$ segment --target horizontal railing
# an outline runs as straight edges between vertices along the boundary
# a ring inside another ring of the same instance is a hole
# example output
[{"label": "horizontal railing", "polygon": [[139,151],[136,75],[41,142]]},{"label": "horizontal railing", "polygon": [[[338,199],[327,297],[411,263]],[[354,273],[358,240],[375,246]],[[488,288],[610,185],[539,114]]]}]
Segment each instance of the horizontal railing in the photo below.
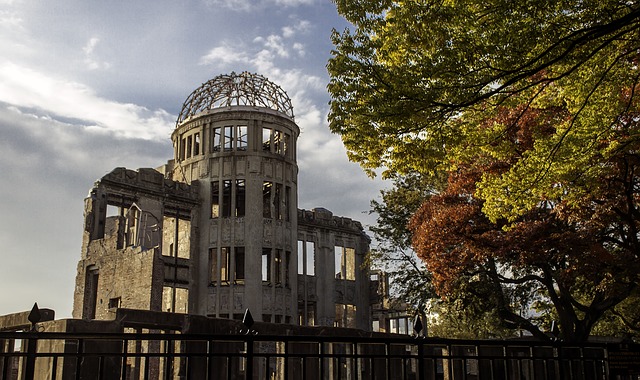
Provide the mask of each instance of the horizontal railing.
[{"label": "horizontal railing", "polygon": [[167,333],[152,331],[144,333],[64,333],[40,332],[0,332],[0,379],[223,379],[334,379],[343,380],[378,379],[382,380],[445,379],[453,380],[504,379],[514,380],[527,379],[636,379],[634,363],[639,354],[625,346],[597,344],[573,345],[527,341],[472,341],[406,337],[383,335],[371,337],[234,335],[218,335]]}]

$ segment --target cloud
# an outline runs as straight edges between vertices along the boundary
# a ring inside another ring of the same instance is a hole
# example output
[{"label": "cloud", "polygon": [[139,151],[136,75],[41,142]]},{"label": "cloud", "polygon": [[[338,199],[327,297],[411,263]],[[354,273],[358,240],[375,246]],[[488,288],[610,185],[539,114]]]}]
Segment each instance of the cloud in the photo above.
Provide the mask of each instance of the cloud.
[{"label": "cloud", "polygon": [[100,41],[100,39],[96,37],[91,37],[88,41],[86,45],[82,49],[85,55],[84,62],[88,70],[109,69],[111,66],[111,64],[107,62],[97,60],[94,56],[94,52],[96,47]]},{"label": "cloud", "polygon": [[92,89],[82,84],[50,77],[40,72],[10,63],[0,63],[0,101],[25,109],[29,109],[36,114],[42,114],[67,119],[75,119],[79,123],[99,131],[115,133],[120,136],[132,138],[153,139],[165,138],[169,135],[176,117],[161,109],[151,110],[138,105],[113,101],[102,98],[94,93]]},{"label": "cloud", "polygon": [[241,49],[232,48],[229,44],[224,43],[223,45],[213,48],[205,55],[200,58],[199,63],[202,65],[211,65],[216,67],[220,67],[232,65],[239,63],[244,64],[249,63],[250,57]]},{"label": "cloud", "polygon": [[295,7],[313,4],[315,0],[204,0],[205,4],[211,7],[226,8],[232,10],[245,12],[250,11],[254,11],[268,7],[274,6]]},{"label": "cloud", "polygon": [[115,133],[107,133],[71,123],[23,112],[14,106],[0,103],[0,150],[4,155],[4,167],[9,168],[0,184],[1,211],[7,217],[0,219],[0,244],[5,248],[1,254],[0,278],[2,285],[19,284],[10,296],[4,297],[0,306],[0,315],[29,309],[36,300],[41,307],[53,307],[58,317],[70,316],[76,264],[80,256],[83,220],[83,200],[95,180],[116,167],[125,166],[132,168],[158,166],[171,156],[172,149],[167,137],[163,142],[120,137]]},{"label": "cloud", "polygon": [[288,52],[281,36],[274,35],[270,35],[265,39],[264,45],[267,49],[273,52],[279,56],[285,58],[289,56]]},{"label": "cloud", "polygon": [[288,26],[282,27],[282,36],[285,38],[290,38],[294,36],[298,33],[302,33],[304,34],[308,33],[311,29],[312,25],[308,20],[299,20],[296,24]]}]

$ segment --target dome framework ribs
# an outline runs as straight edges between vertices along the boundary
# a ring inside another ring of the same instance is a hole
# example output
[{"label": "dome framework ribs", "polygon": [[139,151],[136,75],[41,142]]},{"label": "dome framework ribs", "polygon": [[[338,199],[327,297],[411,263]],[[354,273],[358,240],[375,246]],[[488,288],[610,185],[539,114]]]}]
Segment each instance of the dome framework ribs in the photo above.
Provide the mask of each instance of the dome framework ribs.
[{"label": "dome framework ribs", "polygon": [[192,92],[184,102],[176,123],[178,125],[199,113],[216,108],[221,108],[235,106],[251,106],[268,108],[280,112],[293,119],[294,115],[291,100],[283,89],[263,76],[245,71],[239,74],[233,73],[226,75],[220,75],[208,81]]}]

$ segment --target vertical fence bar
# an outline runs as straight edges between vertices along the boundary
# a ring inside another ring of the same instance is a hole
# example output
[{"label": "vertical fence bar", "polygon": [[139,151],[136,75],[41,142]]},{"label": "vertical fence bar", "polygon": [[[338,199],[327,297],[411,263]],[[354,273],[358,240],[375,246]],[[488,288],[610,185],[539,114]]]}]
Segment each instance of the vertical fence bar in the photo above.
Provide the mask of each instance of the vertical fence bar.
[{"label": "vertical fence bar", "polygon": [[57,374],[57,368],[58,356],[53,356],[52,360],[51,371],[52,375],[50,380],[56,380]]},{"label": "vertical fence bar", "polygon": [[245,343],[246,345],[246,366],[245,379],[253,379],[253,363],[254,353],[253,340],[249,337],[251,336],[247,335],[247,339]]},{"label": "vertical fence bar", "polygon": [[390,358],[391,352],[391,346],[389,342],[385,342],[385,350],[386,356],[385,354],[386,374],[386,380],[390,380],[392,379],[391,374],[391,362]]},{"label": "vertical fence bar", "polygon": [[27,339],[27,352],[26,361],[24,369],[24,380],[33,380],[35,372],[35,364],[37,348],[37,341],[35,338],[36,337]]},{"label": "vertical fence bar", "polygon": [[284,362],[284,380],[288,380],[289,379],[289,375],[288,371],[289,367],[289,341],[285,339],[284,344],[284,350],[283,354]]},{"label": "vertical fence bar", "polygon": [[418,373],[417,378],[420,379],[425,380],[426,378],[425,370],[424,355],[424,346],[423,342],[418,342],[417,346],[418,354],[418,360],[417,365]]},{"label": "vertical fence bar", "polygon": [[122,380],[126,380],[127,376],[128,348],[128,347],[129,342],[127,338],[123,339],[122,353],[121,368],[121,378]]},{"label": "vertical fence bar", "polygon": [[326,358],[325,349],[325,343],[323,342],[319,342],[320,348],[319,368],[320,370],[320,379],[324,379],[324,362]]},{"label": "vertical fence bar", "polygon": [[355,369],[355,376],[351,376],[357,380],[361,379],[360,378],[360,367],[358,351],[358,347],[359,347],[357,342],[353,342],[355,343],[352,343],[352,352],[353,356],[352,365]]},{"label": "vertical fence bar", "polygon": [[82,339],[78,339],[77,341],[76,362],[75,371],[76,369],[75,376],[76,380],[80,380],[81,378],[82,363],[84,354],[84,340]]}]

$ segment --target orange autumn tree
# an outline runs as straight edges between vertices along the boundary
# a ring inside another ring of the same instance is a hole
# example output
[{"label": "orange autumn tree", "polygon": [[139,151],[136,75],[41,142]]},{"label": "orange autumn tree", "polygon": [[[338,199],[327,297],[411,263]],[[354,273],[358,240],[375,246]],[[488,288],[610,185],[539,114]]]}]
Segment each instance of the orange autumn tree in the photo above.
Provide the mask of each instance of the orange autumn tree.
[{"label": "orange autumn tree", "polygon": [[[560,191],[539,199],[537,205],[515,218],[491,221],[483,211],[484,201],[477,195],[477,183],[488,176],[498,177],[509,170],[537,141],[555,132],[554,124],[567,115],[561,107],[541,109],[523,105],[519,107],[501,109],[496,119],[487,121],[485,127],[490,128],[493,122],[510,126],[499,144],[511,147],[499,158],[480,155],[449,173],[448,185],[444,191],[427,199],[413,217],[409,226],[413,236],[413,247],[431,272],[436,290],[444,297],[454,296],[461,283],[488,307],[495,309],[505,327],[524,330],[541,339],[553,339],[549,332],[551,319],[558,322],[559,338],[569,342],[585,342],[597,322],[637,291],[640,269],[640,246],[638,231],[640,227],[640,144],[634,140],[640,115],[629,113],[619,118],[613,127],[616,146],[607,157],[600,157],[592,163],[606,168],[597,182],[584,183],[579,170],[570,181],[558,183],[557,186],[579,186],[587,190],[581,199],[567,202]],[[604,145],[611,141],[599,141]]]}]

